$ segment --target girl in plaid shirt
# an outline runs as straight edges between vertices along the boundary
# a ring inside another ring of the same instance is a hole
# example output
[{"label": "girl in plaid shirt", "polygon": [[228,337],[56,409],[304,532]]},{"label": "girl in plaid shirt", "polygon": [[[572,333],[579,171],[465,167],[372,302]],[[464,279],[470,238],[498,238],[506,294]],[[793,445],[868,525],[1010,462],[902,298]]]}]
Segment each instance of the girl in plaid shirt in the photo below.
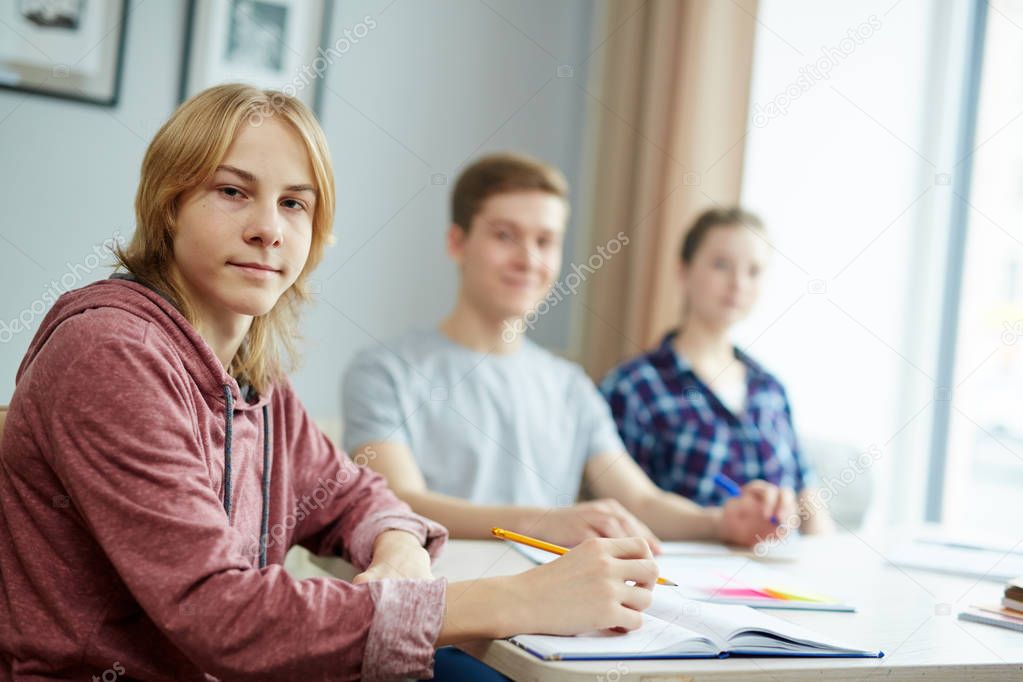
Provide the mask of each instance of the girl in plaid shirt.
[{"label": "girl in plaid shirt", "polygon": [[610,372],[600,387],[610,406],[621,437],[630,454],[659,486],[707,506],[722,505],[728,496],[713,481],[721,473],[740,483],[761,479],[780,487],[783,498],[798,500],[798,512],[783,520],[789,528],[798,527],[805,532],[821,531],[831,525],[826,509],[813,495],[814,476],[798,446],[786,393],[781,383],[748,355],[733,346],[729,338],[730,328],[749,313],[759,294],[761,278],[768,254],[761,221],[754,215],[738,208],[707,210],[687,232],[680,252],[680,272],[686,294],[685,316],[679,328],[667,334],[657,348],[627,361]]}]

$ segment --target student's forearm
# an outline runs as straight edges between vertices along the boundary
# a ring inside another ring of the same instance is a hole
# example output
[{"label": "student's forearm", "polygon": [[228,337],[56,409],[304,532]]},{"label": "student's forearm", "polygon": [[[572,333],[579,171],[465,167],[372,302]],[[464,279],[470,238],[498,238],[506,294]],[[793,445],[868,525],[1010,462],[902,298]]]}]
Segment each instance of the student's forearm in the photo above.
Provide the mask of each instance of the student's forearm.
[{"label": "student's forearm", "polygon": [[526,614],[518,613],[521,606],[521,596],[516,596],[508,580],[501,577],[448,583],[445,603],[445,612],[441,630],[435,645],[439,647],[477,639],[500,639],[528,629],[522,626]]},{"label": "student's forearm", "polygon": [[720,540],[721,509],[715,507],[705,508],[679,495],[662,491],[656,491],[644,496],[635,502],[632,512],[660,538],[664,540]]},{"label": "student's forearm", "polygon": [[480,505],[454,497],[428,491],[394,491],[419,514],[446,526],[452,538],[471,539],[484,539],[492,537],[490,529],[496,526],[526,532],[544,515],[545,509],[507,505]]}]

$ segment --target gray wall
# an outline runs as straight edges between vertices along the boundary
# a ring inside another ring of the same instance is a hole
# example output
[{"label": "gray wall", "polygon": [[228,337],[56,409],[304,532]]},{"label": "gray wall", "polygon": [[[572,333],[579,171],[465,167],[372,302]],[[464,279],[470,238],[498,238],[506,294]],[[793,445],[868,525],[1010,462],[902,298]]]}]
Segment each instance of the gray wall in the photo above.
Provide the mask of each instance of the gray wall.
[{"label": "gray wall", "polygon": [[[335,2],[329,45],[369,15],[377,24],[330,68],[323,84],[321,118],[332,148],[338,189],[337,240],[314,278],[321,293],[304,321],[306,360],[293,380],[314,417],[336,420],[339,410],[339,382],[343,368],[356,350],[410,329],[434,325],[450,308],[457,277],[443,250],[449,186],[467,159],[489,150],[518,148],[561,166],[577,189],[587,94],[582,89],[594,10],[587,0],[548,2],[541,0],[460,0]],[[185,27],[185,2],[137,2],[128,26],[121,100],[117,108],[103,108],[0,90],[0,285],[5,293],[0,304],[0,342],[0,404],[13,392],[15,371],[42,315],[37,314],[56,280],[80,284],[107,276],[108,269],[95,265],[94,249],[119,232],[127,239],[133,229],[132,203],[140,162],[149,140],[176,105]],[[556,351],[568,350],[571,306],[564,304],[545,316],[532,337]],[[568,261],[581,234],[573,224],[565,253]],[[10,323],[19,318],[29,321],[28,330],[11,332]],[[555,77],[559,64],[572,66],[572,77]],[[446,185],[431,182],[438,173],[446,178]]]}]

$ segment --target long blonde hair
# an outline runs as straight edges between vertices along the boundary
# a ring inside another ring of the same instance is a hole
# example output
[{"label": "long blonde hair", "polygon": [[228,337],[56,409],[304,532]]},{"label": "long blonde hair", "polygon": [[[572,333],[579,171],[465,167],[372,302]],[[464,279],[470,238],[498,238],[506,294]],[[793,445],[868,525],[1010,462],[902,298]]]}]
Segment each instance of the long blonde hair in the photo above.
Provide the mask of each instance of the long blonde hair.
[{"label": "long blonde hair", "polygon": [[208,181],[222,161],[243,122],[257,126],[263,119],[276,116],[289,123],[304,141],[309,156],[318,195],[313,214],[310,251],[303,271],[270,311],[255,318],[240,348],[226,370],[261,393],[296,365],[297,324],[301,305],[309,300],[308,275],[321,261],[326,245],[331,242],[335,199],[334,177],[326,139],[312,112],[298,99],[273,90],[262,90],[245,84],[226,84],[205,89],[181,105],[153,138],[143,160],[135,203],[136,229],[129,245],[116,251],[119,264],[144,283],[167,295],[191,324],[198,324],[194,308],[171,276],[177,205],[182,195]]}]

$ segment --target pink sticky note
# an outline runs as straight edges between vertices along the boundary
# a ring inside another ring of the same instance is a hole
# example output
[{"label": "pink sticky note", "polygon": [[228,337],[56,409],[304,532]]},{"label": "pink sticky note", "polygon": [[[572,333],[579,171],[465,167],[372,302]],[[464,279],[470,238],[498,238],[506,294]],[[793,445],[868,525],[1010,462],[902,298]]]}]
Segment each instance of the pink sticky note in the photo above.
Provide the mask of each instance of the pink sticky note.
[{"label": "pink sticky note", "polygon": [[723,588],[711,589],[706,590],[713,596],[726,598],[749,599],[775,599],[774,597],[760,590],[749,587],[721,587]]}]

